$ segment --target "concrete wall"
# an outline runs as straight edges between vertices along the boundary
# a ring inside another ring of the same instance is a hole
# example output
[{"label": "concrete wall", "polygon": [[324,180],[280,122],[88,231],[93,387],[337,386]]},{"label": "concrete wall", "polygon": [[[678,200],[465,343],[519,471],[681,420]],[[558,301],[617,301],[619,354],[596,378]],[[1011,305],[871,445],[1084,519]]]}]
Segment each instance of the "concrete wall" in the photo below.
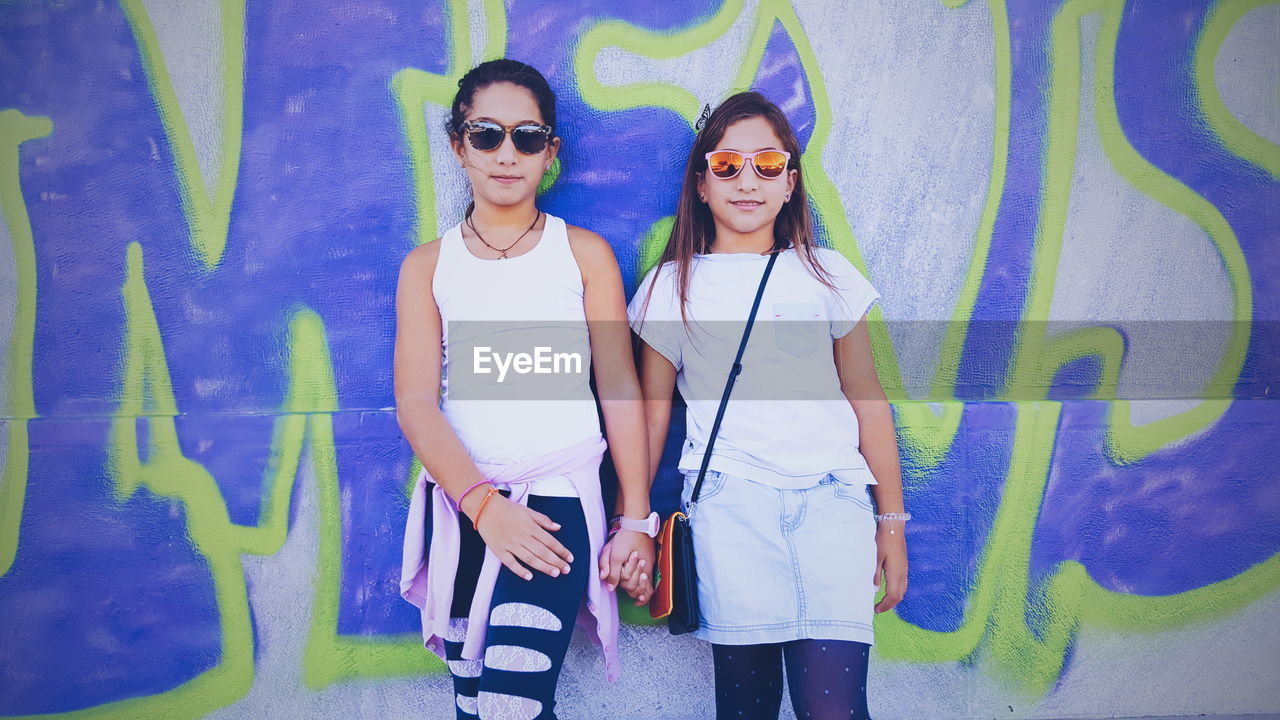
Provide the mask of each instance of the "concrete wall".
[{"label": "concrete wall", "polygon": [[[896,403],[910,523],[911,592],[896,612],[879,617],[870,691],[876,718],[1049,717],[1280,712],[1280,405],[1274,398],[1280,352],[1280,97],[1280,5],[1253,1],[961,0],[630,2],[458,0],[21,2],[0,2],[0,330],[6,336],[0,418],[0,714],[127,718],[451,718],[447,676],[419,643],[417,617],[397,595],[398,556],[413,460],[394,420],[391,369],[394,282],[401,257],[458,219],[467,193],[440,128],[458,76],[478,60],[507,54],[539,66],[558,92],[566,152],[541,207],[603,234],[615,247],[630,291],[662,239],[698,112],[736,89],[757,86],[786,109],[801,136],[812,205],[823,238],[863,268],[885,297],[873,327],[880,372]],[[598,655],[579,636],[562,678],[563,718],[710,718],[709,649],[634,622],[623,629],[624,681],[607,687]],[[655,506],[671,508],[676,490],[667,479],[654,488]]]}]

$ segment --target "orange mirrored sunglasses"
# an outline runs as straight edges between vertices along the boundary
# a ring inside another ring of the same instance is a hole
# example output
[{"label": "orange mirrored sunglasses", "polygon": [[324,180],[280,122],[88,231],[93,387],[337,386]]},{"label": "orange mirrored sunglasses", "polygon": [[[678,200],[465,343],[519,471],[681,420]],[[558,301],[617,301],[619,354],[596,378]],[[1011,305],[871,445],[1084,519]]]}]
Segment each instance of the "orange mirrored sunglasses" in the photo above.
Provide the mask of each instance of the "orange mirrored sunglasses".
[{"label": "orange mirrored sunglasses", "polygon": [[758,176],[768,179],[775,179],[783,175],[788,168],[790,153],[786,151],[768,149],[746,154],[731,150],[720,150],[709,152],[705,155],[709,171],[716,177],[722,179],[730,179],[738,175],[746,161],[750,160],[751,164]]}]

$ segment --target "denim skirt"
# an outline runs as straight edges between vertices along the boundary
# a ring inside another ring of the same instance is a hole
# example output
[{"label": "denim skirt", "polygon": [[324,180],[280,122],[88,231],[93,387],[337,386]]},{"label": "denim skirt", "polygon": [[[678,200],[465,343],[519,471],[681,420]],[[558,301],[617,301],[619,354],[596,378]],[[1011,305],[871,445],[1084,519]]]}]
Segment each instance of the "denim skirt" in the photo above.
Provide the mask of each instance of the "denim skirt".
[{"label": "denim skirt", "polygon": [[829,474],[811,488],[786,490],[709,469],[696,506],[688,507],[697,473],[686,474],[681,502],[689,514],[697,565],[700,626],[693,636],[716,644],[741,645],[784,642],[801,639],[829,639],[873,643],[873,611],[875,592],[876,528],[868,484],[853,484]]}]

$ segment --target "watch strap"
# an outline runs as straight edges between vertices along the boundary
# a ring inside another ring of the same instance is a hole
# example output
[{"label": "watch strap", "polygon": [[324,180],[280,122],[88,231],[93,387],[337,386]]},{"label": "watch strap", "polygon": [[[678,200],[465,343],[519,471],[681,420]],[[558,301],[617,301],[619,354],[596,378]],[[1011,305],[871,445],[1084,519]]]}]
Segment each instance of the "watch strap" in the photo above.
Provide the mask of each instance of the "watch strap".
[{"label": "watch strap", "polygon": [[660,527],[659,518],[656,512],[651,512],[645,519],[633,519],[622,516],[618,516],[611,522],[611,526],[615,526],[619,528],[643,533],[652,538],[656,536]]}]

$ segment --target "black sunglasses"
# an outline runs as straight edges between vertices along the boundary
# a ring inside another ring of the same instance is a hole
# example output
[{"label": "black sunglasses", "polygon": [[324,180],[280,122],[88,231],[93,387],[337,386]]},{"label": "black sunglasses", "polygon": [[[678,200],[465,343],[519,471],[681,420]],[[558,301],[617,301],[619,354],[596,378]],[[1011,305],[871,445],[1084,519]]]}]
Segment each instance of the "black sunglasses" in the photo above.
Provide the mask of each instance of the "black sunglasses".
[{"label": "black sunglasses", "polygon": [[546,148],[551,136],[552,130],[550,126],[533,123],[523,123],[510,128],[488,120],[472,120],[462,124],[461,128],[471,146],[478,151],[490,151],[499,148],[507,133],[511,134],[514,146],[522,153],[532,155],[540,153]]}]

